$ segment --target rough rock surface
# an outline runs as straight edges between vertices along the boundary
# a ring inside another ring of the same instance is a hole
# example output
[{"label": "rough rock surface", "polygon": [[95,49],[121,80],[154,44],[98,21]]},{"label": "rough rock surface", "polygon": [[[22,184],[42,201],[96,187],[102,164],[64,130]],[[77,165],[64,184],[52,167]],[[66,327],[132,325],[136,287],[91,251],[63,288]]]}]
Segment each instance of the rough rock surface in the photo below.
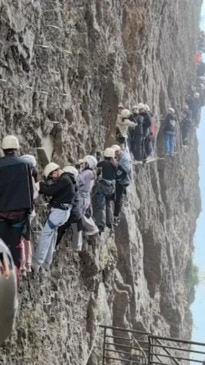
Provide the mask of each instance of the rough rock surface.
[{"label": "rough rock surface", "polygon": [[[162,114],[170,104],[179,112],[188,89],[194,78],[194,54],[198,28],[201,0],[43,0],[0,0],[0,53],[0,130],[1,136],[11,132],[18,135],[24,152],[36,152],[36,147],[44,147],[49,157],[62,165],[97,149],[102,149],[114,141],[117,102],[122,101],[129,107],[137,101],[144,101],[153,106],[155,113]],[[177,144],[178,155],[146,165],[134,167],[134,182],[128,192],[120,226],[110,236],[107,232],[100,240],[87,247],[88,251],[80,256],[72,252],[68,238],[56,254],[52,272],[48,278],[24,283],[21,291],[19,312],[15,332],[0,350],[0,364],[13,365],[60,365],[100,365],[102,333],[98,327],[99,323],[150,331],[156,334],[190,338],[191,324],[187,290],[186,271],[193,247],[193,237],[200,208],[200,200],[198,184],[198,159],[196,133],[192,135],[190,147],[187,151],[182,150],[178,127]],[[157,154],[162,153],[162,138],[160,125],[158,125]],[[36,230],[41,227],[37,219]]]}]

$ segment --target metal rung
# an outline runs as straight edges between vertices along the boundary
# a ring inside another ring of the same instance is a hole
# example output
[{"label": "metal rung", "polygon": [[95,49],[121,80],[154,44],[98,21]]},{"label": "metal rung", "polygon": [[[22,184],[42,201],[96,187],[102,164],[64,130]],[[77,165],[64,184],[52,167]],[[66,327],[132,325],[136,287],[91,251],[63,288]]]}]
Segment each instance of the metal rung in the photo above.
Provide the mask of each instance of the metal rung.
[{"label": "metal rung", "polygon": [[205,343],[195,342],[183,340],[177,339],[177,338],[157,336],[155,335],[151,335],[152,340],[153,339],[166,341],[180,343],[191,345],[195,345],[204,346],[205,348]]},{"label": "metal rung", "polygon": [[118,354],[122,354],[132,356],[130,355],[135,356],[137,356],[139,358],[146,359],[146,357],[141,355],[142,354],[138,354],[134,353],[136,354],[131,354],[131,351],[136,351],[133,349],[132,348],[130,352],[127,352],[109,349],[105,348],[105,351],[108,352],[113,352]]},{"label": "metal rung", "polygon": [[[172,347],[165,345],[163,345],[167,348],[165,349],[170,349],[183,352],[183,351],[186,352],[193,353],[204,354],[205,356],[205,352],[199,351],[188,349],[176,347]],[[162,345],[156,344],[152,344],[153,347],[163,348]],[[106,337],[108,337],[107,335]]]},{"label": "metal rung", "polygon": [[142,351],[143,350],[144,352],[148,352],[148,349],[140,349],[140,347],[135,347],[126,345],[120,344],[113,342],[114,343],[109,343],[105,341],[105,345],[122,346],[121,347],[132,349],[134,350],[138,350]]},{"label": "metal rung", "polygon": [[[198,363],[202,363],[202,361],[200,360],[195,360],[193,359],[180,357],[175,355],[171,355],[157,354],[158,357],[169,358],[169,359],[174,361],[179,360],[189,361]],[[150,355],[155,356],[156,356],[156,354],[151,352],[150,351]]]},{"label": "metal rung", "polygon": [[127,339],[123,337],[116,336],[106,335],[106,338],[108,338],[121,339],[126,341],[130,341],[130,342],[134,340],[132,339],[136,340],[139,344],[144,344],[148,345],[148,342],[140,340],[140,339],[133,338]]},{"label": "metal rung", "polygon": [[148,336],[149,334],[150,333],[146,332],[134,330],[123,328],[110,326],[106,326],[100,325],[101,328],[112,329],[112,330],[116,330],[129,333],[142,334]]},{"label": "metal rung", "polygon": [[117,358],[115,358],[104,356],[104,359],[113,360],[124,362],[126,362],[132,365],[139,365],[138,361],[132,360],[133,359],[129,360],[128,360]]}]

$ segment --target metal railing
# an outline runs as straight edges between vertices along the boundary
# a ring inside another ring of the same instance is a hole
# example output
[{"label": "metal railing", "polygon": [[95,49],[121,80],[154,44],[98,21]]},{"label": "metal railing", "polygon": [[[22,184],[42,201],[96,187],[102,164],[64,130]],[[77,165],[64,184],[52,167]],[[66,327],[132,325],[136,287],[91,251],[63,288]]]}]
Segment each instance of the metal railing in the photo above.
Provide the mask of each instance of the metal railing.
[{"label": "metal railing", "polygon": [[172,338],[156,336],[145,332],[109,326],[100,326],[103,330],[103,352],[102,365],[118,364],[121,365],[183,365],[203,363],[205,358],[205,343],[201,343],[188,341]]}]

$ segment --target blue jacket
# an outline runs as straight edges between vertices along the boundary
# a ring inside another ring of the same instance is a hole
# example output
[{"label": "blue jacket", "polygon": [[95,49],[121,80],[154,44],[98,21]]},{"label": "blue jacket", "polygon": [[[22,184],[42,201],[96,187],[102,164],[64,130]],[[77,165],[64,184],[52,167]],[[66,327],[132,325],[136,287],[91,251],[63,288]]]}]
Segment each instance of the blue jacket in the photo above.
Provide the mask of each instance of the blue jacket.
[{"label": "blue jacket", "polygon": [[131,157],[128,151],[124,151],[119,161],[119,163],[117,171],[117,179],[116,177],[117,182],[121,185],[126,186],[130,185],[132,178],[132,172]]}]

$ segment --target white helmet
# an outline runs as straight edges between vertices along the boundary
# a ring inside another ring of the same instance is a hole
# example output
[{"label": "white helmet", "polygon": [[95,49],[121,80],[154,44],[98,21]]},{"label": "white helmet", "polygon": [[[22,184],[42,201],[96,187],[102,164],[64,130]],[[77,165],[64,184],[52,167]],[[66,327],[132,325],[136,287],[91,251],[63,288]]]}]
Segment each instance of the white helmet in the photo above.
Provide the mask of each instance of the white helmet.
[{"label": "white helmet", "polygon": [[2,148],[3,150],[10,149],[19,149],[20,147],[19,142],[17,137],[13,135],[7,135],[7,136],[3,138],[2,144]]},{"label": "white helmet", "polygon": [[56,170],[60,168],[60,166],[53,162],[51,162],[47,164],[44,169],[43,174],[47,179],[49,175]]},{"label": "white helmet", "polygon": [[138,106],[137,106],[139,110],[143,110],[144,112],[145,108],[145,105],[143,103],[139,103]]},{"label": "white helmet", "polygon": [[27,155],[22,155],[21,158],[23,160],[27,163],[33,168],[36,167],[37,164],[36,159],[33,155],[25,154]]},{"label": "white helmet", "polygon": [[111,150],[112,148],[116,153],[116,151],[120,151],[121,149],[122,148],[118,145],[115,144],[111,146]]},{"label": "white helmet", "polygon": [[121,113],[121,117],[124,119],[129,118],[131,114],[131,112],[127,109],[123,109]]},{"label": "white helmet", "polygon": [[176,111],[172,108],[168,108],[168,112],[170,112],[174,114],[175,112]]},{"label": "white helmet", "polygon": [[124,107],[122,103],[121,102],[118,106],[118,108],[120,108],[124,109]]},{"label": "white helmet", "polygon": [[197,98],[201,97],[200,96],[200,93],[196,92],[195,94],[194,92],[194,97]]},{"label": "white helmet", "polygon": [[144,104],[145,111],[150,112],[150,107],[146,104]]},{"label": "white helmet", "polygon": [[138,105],[134,105],[132,108],[132,110],[137,109],[138,109]]},{"label": "white helmet", "polygon": [[106,148],[104,152],[104,157],[110,158],[114,158],[115,157],[115,153],[114,149],[110,148]]},{"label": "white helmet", "polygon": [[97,163],[98,163],[96,158],[94,156],[90,155],[86,155],[83,160],[85,164],[86,163],[87,163],[90,169],[95,169],[97,165]]},{"label": "white helmet", "polygon": [[64,172],[72,174],[74,177],[76,179],[78,175],[78,171],[74,166],[70,165],[66,166],[63,168],[63,170]]}]

